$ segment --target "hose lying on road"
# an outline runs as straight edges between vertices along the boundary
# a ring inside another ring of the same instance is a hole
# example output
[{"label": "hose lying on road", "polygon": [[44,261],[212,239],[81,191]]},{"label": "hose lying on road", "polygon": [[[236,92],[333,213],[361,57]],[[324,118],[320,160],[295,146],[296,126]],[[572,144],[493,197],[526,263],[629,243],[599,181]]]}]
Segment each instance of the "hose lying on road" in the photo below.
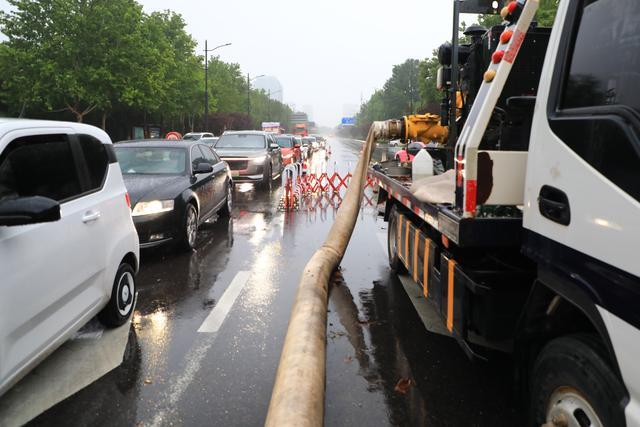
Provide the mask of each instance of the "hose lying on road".
[{"label": "hose lying on road", "polygon": [[377,122],[372,125],[344,199],[338,211],[336,218],[322,247],[316,251],[304,268],[290,318],[265,425],[282,427],[287,426],[321,426],[323,421],[325,377],[327,304],[328,300],[328,284],[331,274],[338,266],[345,252],[356,222],[362,199],[368,166],[374,148],[375,140],[387,129],[386,122]]}]

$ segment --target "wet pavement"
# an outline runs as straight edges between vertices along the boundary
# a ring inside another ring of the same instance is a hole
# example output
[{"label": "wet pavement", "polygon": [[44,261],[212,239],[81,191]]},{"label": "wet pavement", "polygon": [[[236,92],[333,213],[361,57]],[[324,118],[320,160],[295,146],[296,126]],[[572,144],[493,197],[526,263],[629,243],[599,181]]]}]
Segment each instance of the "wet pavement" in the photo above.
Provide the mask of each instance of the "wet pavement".
[{"label": "wet pavement", "polygon": [[[165,250],[143,252],[138,284],[138,301],[123,365],[31,421],[31,426],[129,426],[191,425],[256,426],[264,422],[281,349],[296,288],[303,267],[328,232],[340,201],[340,193],[302,200],[299,211],[287,213],[277,210],[282,188],[275,186],[271,192],[254,189],[250,183],[236,186],[233,219],[216,221],[201,228],[196,251],[184,255]],[[509,360],[471,363],[454,340],[426,332],[398,279],[388,268],[385,250],[386,226],[374,205],[375,196],[369,188],[351,243],[330,290],[325,425],[394,425],[473,426],[518,425],[520,421],[511,394]],[[312,170],[344,173],[357,162],[359,142],[331,140],[332,154],[328,160],[321,151],[313,159]]]}]

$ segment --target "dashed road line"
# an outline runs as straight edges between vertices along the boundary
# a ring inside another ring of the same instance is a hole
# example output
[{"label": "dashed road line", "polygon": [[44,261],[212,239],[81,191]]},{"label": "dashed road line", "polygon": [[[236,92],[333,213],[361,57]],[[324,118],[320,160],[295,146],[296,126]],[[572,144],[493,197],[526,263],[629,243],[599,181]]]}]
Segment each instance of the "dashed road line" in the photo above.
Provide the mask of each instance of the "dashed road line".
[{"label": "dashed road line", "polygon": [[236,275],[215,306],[197,331],[203,333],[217,333],[240,293],[248,281],[250,275],[250,271],[239,271]]}]

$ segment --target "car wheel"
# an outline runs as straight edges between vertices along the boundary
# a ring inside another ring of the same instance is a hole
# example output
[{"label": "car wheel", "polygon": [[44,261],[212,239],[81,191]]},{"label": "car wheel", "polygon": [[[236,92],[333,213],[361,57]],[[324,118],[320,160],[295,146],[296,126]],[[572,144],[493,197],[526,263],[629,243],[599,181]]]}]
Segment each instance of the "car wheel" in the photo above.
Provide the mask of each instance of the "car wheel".
[{"label": "car wheel", "polygon": [[114,280],[110,299],[107,305],[98,315],[98,320],[107,327],[114,328],[123,325],[129,318],[133,310],[135,295],[135,273],[133,267],[128,264],[124,263],[119,266]]},{"label": "car wheel", "polygon": [[234,184],[230,183],[227,186],[227,193],[225,203],[221,209],[220,210],[220,216],[225,217],[230,217],[232,212],[233,206],[233,185]]},{"label": "car wheel", "polygon": [[561,426],[622,426],[625,422],[623,403],[625,396],[624,387],[608,363],[607,351],[595,336],[583,334],[557,338],[548,343],[541,351],[533,367],[531,374],[531,388],[530,425]]},{"label": "car wheel", "polygon": [[185,210],[181,235],[178,244],[178,249],[182,251],[191,251],[195,246],[197,236],[198,224],[198,214],[196,208],[192,203],[188,203]]},{"label": "car wheel", "polygon": [[271,189],[273,179],[272,176],[272,168],[271,163],[268,163],[265,167],[265,168],[261,185],[264,189],[269,190]]}]

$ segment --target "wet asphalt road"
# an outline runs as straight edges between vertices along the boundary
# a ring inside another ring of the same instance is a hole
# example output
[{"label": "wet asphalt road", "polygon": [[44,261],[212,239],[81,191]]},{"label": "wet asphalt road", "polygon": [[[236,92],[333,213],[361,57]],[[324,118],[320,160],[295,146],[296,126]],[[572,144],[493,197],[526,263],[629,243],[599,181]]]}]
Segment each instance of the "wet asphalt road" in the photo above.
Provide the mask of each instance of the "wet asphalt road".
[{"label": "wet asphalt road", "polygon": [[[263,424],[297,283],[304,265],[323,240],[333,220],[340,197],[313,198],[302,203],[298,212],[286,213],[277,210],[281,189],[277,186],[270,192],[255,190],[250,183],[236,186],[233,220],[217,220],[201,228],[196,252],[177,255],[165,250],[143,252],[138,284],[139,297],[123,365],[30,422],[32,426],[147,426],[184,425],[257,426]],[[368,425],[488,426],[521,424],[509,383],[509,360],[486,363],[469,361],[454,340],[426,332],[396,276],[389,269],[383,247],[386,225],[371,202],[374,196],[369,189],[351,243],[331,289],[329,311],[325,425]],[[359,143],[331,140],[332,154],[328,161],[316,154],[312,169],[344,172],[357,162]],[[249,273],[218,332],[197,332],[240,271]],[[401,379],[411,379],[408,389],[395,388]]]}]

